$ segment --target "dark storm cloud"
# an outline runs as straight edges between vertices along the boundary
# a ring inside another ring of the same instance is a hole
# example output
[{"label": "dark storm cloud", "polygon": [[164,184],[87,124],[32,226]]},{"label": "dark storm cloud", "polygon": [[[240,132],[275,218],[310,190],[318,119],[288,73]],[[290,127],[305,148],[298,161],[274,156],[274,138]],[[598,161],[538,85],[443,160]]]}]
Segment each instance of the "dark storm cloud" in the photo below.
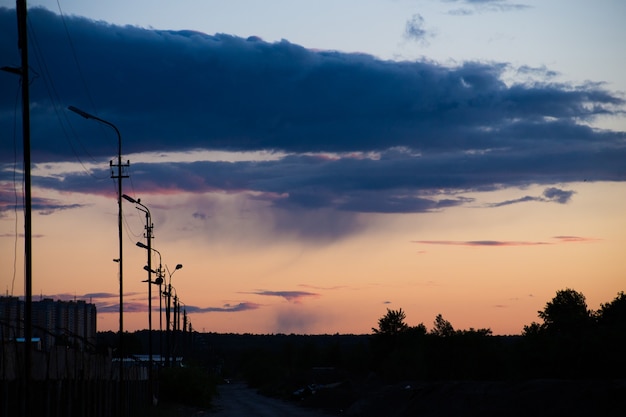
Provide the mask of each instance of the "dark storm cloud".
[{"label": "dark storm cloud", "polygon": [[[594,129],[583,123],[602,115],[623,115],[624,99],[593,82],[580,85],[550,83],[551,71],[542,68],[546,81],[506,85],[501,76],[510,66],[503,63],[466,62],[454,68],[427,61],[405,62],[384,61],[368,55],[309,50],[285,41],[273,43],[221,34],[209,35],[191,31],[167,31],[117,26],[77,17],[64,18],[73,43],[71,49],[61,17],[41,9],[29,11],[33,35],[32,136],[34,162],[89,160],[109,161],[117,152],[117,139],[114,130],[65,110],[73,104],[116,124],[123,136],[123,153],[196,150],[281,151],[288,156],[271,161],[163,163],[131,163],[132,184],[139,193],[160,192],[254,191],[255,197],[286,213],[301,209],[313,211],[398,213],[435,211],[472,202],[460,193],[537,184],[547,185],[579,181],[624,181],[626,177],[626,133]],[[57,190],[114,195],[107,164],[96,172],[34,178],[36,186]],[[0,132],[12,132],[18,77],[3,72],[0,81],[0,111]],[[0,53],[6,65],[18,63],[13,10],[0,9]],[[294,228],[309,224],[296,214],[281,216],[279,227]],[[1,140],[0,160],[10,163],[15,152],[12,140]],[[545,201],[568,202],[571,191],[554,191],[539,197]],[[327,228],[345,234],[358,225],[348,219]],[[0,179],[10,181],[11,170],[0,171]],[[194,218],[205,221],[207,215],[199,208]],[[312,221],[307,233],[323,230]],[[503,7],[507,2],[479,2]]]}]

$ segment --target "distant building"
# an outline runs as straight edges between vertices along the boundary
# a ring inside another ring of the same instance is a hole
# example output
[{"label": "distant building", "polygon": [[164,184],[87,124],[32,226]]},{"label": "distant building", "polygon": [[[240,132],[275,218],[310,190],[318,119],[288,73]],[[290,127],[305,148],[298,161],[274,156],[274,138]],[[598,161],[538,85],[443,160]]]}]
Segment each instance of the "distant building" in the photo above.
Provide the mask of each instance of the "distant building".
[{"label": "distant building", "polygon": [[[56,345],[66,345],[83,350],[95,345],[96,341],[96,305],[82,301],[55,301],[50,298],[32,302],[32,320],[33,326],[32,337],[40,339],[42,349],[49,350]],[[19,339],[24,337],[24,302],[17,297],[0,297],[0,341],[5,342]]]}]

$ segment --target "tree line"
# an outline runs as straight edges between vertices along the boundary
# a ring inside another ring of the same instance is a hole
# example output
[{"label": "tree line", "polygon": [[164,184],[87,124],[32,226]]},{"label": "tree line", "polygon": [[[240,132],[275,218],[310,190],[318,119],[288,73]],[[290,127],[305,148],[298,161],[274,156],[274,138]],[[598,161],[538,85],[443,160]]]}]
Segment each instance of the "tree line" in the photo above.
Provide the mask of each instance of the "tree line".
[{"label": "tree line", "polygon": [[321,382],[375,378],[385,381],[418,380],[427,381],[452,380],[511,380],[552,378],[561,379],[624,378],[626,370],[626,295],[622,291],[611,301],[601,305],[597,311],[589,309],[583,294],[572,289],[559,290],[538,314],[538,321],[525,325],[521,334],[509,336],[494,336],[489,328],[457,329],[440,314],[436,316],[430,331],[423,323],[413,326],[408,325],[405,311],[389,309],[380,319],[370,335],[330,335],[320,336],[286,335],[249,336],[245,343],[238,343],[239,348],[233,348],[233,344],[220,352],[219,344],[213,344],[216,353],[228,357],[223,369],[227,374],[244,378],[254,387],[284,395],[312,381]]},{"label": "tree line", "polygon": [[626,359],[623,354],[626,347],[626,295],[622,291],[610,302],[601,305],[597,312],[589,309],[584,295],[572,289],[559,290],[538,314],[540,321],[524,326],[521,336],[493,336],[489,328],[462,330],[457,330],[440,314],[436,316],[432,330],[428,331],[425,325],[410,326],[405,323],[406,316],[403,310],[389,310],[378,322],[378,327],[372,329],[372,368],[387,378],[456,379],[551,378],[623,378],[626,373]]},{"label": "tree line", "polygon": [[[525,325],[521,334],[510,336],[494,336],[489,328],[457,329],[439,313],[429,331],[423,323],[410,327],[404,311],[388,309],[368,335],[222,334],[211,333],[195,334],[191,348],[186,354],[186,368],[163,374],[162,385],[178,402],[192,394],[196,402],[200,397],[209,401],[215,383],[231,379],[245,380],[251,386],[267,394],[289,398],[306,387],[341,382],[334,390],[334,399],[342,408],[359,396],[359,385],[374,380],[384,383],[409,380],[429,381],[464,380],[502,381],[536,379],[623,379],[626,375],[626,297],[623,291],[595,311],[588,308],[584,295],[572,289],[559,290],[538,314],[538,321]],[[138,335],[133,345],[138,352],[142,350]],[[204,387],[202,396],[191,388]],[[319,394],[308,398],[321,398]]]}]

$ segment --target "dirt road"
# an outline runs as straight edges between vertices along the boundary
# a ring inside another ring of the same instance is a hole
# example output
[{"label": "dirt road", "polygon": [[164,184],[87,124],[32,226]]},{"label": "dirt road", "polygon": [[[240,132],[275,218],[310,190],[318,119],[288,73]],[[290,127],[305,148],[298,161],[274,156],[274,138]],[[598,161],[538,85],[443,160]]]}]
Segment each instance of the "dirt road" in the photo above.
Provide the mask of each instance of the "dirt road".
[{"label": "dirt road", "polygon": [[329,417],[330,415],[319,411],[311,410],[299,407],[293,404],[279,400],[266,397],[258,394],[253,390],[246,387],[246,385],[238,383],[232,383],[219,386],[220,396],[215,400],[215,409],[208,414],[212,417]]}]

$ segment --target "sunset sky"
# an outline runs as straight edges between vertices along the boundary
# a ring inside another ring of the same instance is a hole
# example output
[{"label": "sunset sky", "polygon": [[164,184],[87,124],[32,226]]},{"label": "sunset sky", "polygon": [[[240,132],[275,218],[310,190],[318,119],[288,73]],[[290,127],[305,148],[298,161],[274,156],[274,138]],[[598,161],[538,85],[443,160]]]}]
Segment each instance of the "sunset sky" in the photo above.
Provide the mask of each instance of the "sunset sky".
[{"label": "sunset sky", "polygon": [[[623,0],[583,1],[427,0],[183,0],[174,2],[157,0],[29,1],[33,226],[33,298],[80,299],[97,304],[99,330],[119,329],[117,190],[108,162],[117,156],[117,137],[111,128],[66,110],[73,105],[114,124],[121,131],[123,159],[131,161],[122,191],[150,208],[154,225],[154,245],[169,268],[184,264],[171,279],[196,331],[242,333],[369,333],[388,309],[404,309],[409,326],[424,323],[429,330],[438,313],[458,328],[491,328],[495,334],[519,334],[559,289],[571,288],[583,293],[593,310],[626,289],[626,56],[624,52],[626,4]],[[20,84],[16,75],[0,71],[0,280],[2,295],[24,295],[24,234]],[[145,214],[124,200],[124,329],[147,329],[146,251],[134,245],[144,241]],[[20,67],[14,0],[0,0],[0,66]]]}]

